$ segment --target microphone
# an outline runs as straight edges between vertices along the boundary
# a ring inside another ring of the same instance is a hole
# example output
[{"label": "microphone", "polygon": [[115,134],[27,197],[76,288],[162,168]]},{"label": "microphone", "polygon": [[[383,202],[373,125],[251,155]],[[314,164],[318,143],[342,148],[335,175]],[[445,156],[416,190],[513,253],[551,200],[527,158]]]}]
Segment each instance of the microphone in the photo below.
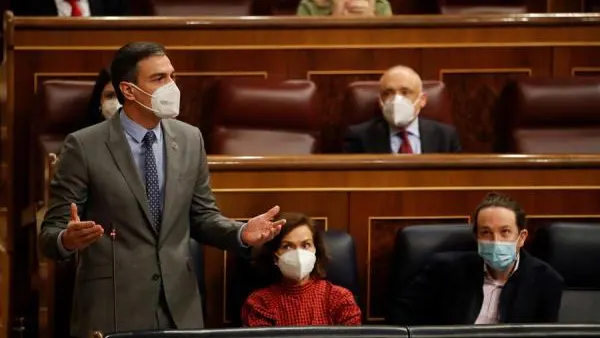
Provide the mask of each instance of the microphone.
[{"label": "microphone", "polygon": [[116,333],[118,329],[117,320],[118,316],[117,315],[117,302],[116,279],[116,263],[115,248],[116,234],[116,230],[113,225],[110,235],[111,240],[112,262],[112,275],[113,297],[113,314],[114,326],[113,324],[114,333]]}]

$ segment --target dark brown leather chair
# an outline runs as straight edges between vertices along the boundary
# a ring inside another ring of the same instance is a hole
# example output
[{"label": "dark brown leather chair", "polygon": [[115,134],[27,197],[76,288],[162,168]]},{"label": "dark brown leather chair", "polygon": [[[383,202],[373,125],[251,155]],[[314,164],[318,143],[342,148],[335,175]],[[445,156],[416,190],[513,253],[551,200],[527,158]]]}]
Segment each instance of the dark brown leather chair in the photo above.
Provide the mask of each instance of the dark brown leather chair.
[{"label": "dark brown leather chair", "polygon": [[[380,89],[379,82],[375,81],[358,81],[350,84],[347,88],[344,97],[344,125],[347,126],[364,122],[381,114],[379,102],[379,93]],[[431,119],[440,122],[453,125],[451,103],[450,97],[444,83],[439,81],[423,81],[423,89],[426,94],[428,99],[427,104],[421,111],[419,116]]]},{"label": "dark brown leather chair", "polygon": [[48,80],[42,83],[41,88],[39,103],[42,114],[40,128],[38,132],[42,146],[46,147],[49,152],[58,153],[63,141],[67,134],[87,126],[90,124],[87,112],[90,99],[94,85],[94,81]]},{"label": "dark brown leather chair", "polygon": [[600,78],[574,78],[529,78],[518,80],[508,84],[504,89],[500,97],[495,117],[497,133],[496,150],[500,152],[545,154],[554,153],[600,153]]},{"label": "dark brown leather chair", "polygon": [[252,7],[252,0],[147,0],[149,3],[150,14],[157,16],[246,16],[251,15]]},{"label": "dark brown leather chair", "polygon": [[222,79],[215,84],[213,101],[209,108],[213,121],[209,139],[208,153],[213,154],[222,154],[235,156],[268,155],[298,155],[318,152],[320,143],[318,129],[319,110],[316,99],[316,87],[313,82],[305,80],[290,80],[282,81],[262,79]]}]

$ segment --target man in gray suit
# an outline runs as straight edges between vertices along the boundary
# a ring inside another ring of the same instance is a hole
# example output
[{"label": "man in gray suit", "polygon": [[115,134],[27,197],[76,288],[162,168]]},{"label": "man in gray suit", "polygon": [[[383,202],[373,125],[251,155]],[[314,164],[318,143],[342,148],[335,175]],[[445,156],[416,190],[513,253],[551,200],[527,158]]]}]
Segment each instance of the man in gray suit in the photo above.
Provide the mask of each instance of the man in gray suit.
[{"label": "man in gray suit", "polygon": [[[112,80],[123,109],[112,119],[68,135],[60,155],[57,170],[51,184],[51,201],[41,229],[40,240],[44,255],[57,260],[70,259],[77,253],[78,263],[70,334],[86,338],[93,331],[107,332],[161,329],[190,329],[203,327],[201,303],[189,248],[190,236],[202,243],[242,253],[250,246],[259,245],[273,238],[285,222],[270,222],[279,211],[277,206],[243,224],[228,219],[220,214],[209,185],[209,174],[203,140],[199,129],[174,119],[179,113],[179,91],[174,81],[174,69],[162,46],[154,43],[135,42],[122,47],[116,54],[111,66]],[[118,317],[113,309],[116,298]]]}]

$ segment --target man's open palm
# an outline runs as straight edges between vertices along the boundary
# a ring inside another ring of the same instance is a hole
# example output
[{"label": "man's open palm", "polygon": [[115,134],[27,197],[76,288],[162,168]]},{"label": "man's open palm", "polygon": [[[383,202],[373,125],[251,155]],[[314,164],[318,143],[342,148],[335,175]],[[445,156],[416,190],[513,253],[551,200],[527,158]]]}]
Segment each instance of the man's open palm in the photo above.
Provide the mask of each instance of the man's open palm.
[{"label": "man's open palm", "polygon": [[248,246],[259,246],[272,239],[281,231],[281,227],[285,224],[286,220],[279,220],[273,223],[273,219],[280,211],[280,206],[276,206],[265,213],[257,216],[248,221],[241,235],[242,242]]}]

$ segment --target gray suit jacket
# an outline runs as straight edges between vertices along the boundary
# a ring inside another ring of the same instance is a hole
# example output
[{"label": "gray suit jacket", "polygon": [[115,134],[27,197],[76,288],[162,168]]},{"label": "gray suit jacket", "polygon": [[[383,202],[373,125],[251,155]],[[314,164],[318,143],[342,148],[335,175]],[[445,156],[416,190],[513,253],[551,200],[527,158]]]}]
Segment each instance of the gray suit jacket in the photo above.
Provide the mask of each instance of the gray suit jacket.
[{"label": "gray suit jacket", "polygon": [[[229,250],[243,250],[239,242],[238,233],[241,224],[223,217],[217,207],[209,185],[209,174],[203,140],[199,129],[176,120],[163,120],[166,156],[165,202],[160,234],[156,234],[151,225],[145,188],[137,171],[119,119],[115,118],[68,135],[62,148],[56,172],[51,184],[50,204],[43,223],[39,240],[44,254],[53,259],[62,260],[57,244],[59,233],[68,226],[70,202],[77,203],[81,220],[92,220],[104,227],[106,235],[79,253],[71,325],[72,336],[87,337],[91,331],[113,332],[113,278],[116,284],[118,331],[153,329],[156,321],[155,312],[158,306],[161,282],[164,288],[167,304],[178,329],[203,328],[201,303],[189,245],[190,236],[202,243]],[[116,272],[113,276],[110,231],[114,228],[117,233],[115,242]]]}]

